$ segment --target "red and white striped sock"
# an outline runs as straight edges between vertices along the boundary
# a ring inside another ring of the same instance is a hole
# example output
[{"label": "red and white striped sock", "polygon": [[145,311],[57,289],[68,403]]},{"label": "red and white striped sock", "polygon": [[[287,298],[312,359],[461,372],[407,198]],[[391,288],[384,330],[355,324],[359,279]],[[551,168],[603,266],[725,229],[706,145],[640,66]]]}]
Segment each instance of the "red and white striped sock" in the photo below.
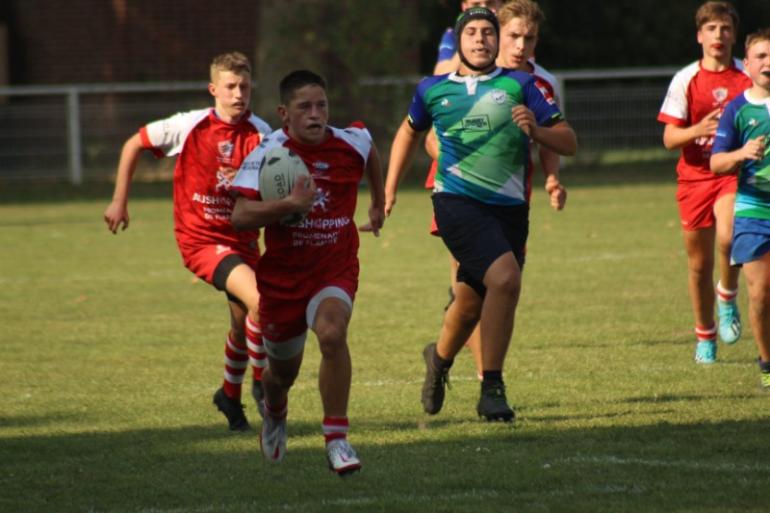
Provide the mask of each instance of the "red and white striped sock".
[{"label": "red and white striped sock", "polygon": [[248,366],[248,352],[246,347],[238,344],[229,332],[226,342],[224,363],[225,363],[223,388],[226,395],[232,399],[240,399],[241,395],[241,390],[245,372]]},{"label": "red and white striped sock", "polygon": [[717,331],[715,322],[709,327],[702,327],[696,325],[695,330],[696,337],[698,342],[709,341],[715,340]]},{"label": "red and white striped sock", "polygon": [[341,417],[325,416],[323,420],[322,427],[325,440],[327,444],[331,441],[337,439],[345,439],[349,428],[349,422],[347,417]]},{"label": "red and white striped sock", "polygon": [[724,302],[728,302],[733,300],[737,297],[738,291],[737,287],[732,290],[723,288],[720,280],[716,285],[716,290],[719,300]]},{"label": "red and white striped sock", "polygon": [[252,368],[253,379],[256,381],[261,381],[264,368],[267,366],[267,355],[264,348],[261,329],[258,324],[254,324],[247,316],[246,321],[246,338],[248,349],[248,355]]}]

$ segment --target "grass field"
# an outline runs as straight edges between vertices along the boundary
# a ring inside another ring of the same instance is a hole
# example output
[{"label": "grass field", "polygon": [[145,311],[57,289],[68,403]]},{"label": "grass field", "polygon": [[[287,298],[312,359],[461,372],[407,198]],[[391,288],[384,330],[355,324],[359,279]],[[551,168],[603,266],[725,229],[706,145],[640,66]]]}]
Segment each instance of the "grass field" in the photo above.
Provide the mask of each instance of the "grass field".
[{"label": "grass field", "polygon": [[[523,293],[506,368],[508,395],[520,415],[516,426],[483,423],[474,418],[478,388],[469,354],[462,353],[455,364],[445,409],[433,418],[422,413],[419,398],[423,370],[420,349],[438,333],[448,280],[447,258],[439,241],[426,235],[430,207],[427,192],[405,189],[380,238],[362,237],[362,280],[350,333],[354,378],[351,402],[351,439],[364,461],[363,472],[344,481],[326,471],[320,428],[320,402],[316,387],[318,351],[310,340],[304,368],[290,401],[288,457],[278,466],[262,461],[256,434],[232,434],[209,401],[220,382],[227,311],[223,297],[183,269],[173,241],[168,185],[137,187],[129,230],[113,237],[100,220],[110,192],[97,188],[75,193],[67,187],[39,191],[0,189],[0,377],[0,512],[206,513],[211,512],[515,512],[767,512],[770,501],[770,395],[760,393],[750,329],[735,347],[720,346],[719,363],[705,368],[692,363],[692,321],[686,289],[686,264],[677,221],[672,171],[669,165],[655,172],[619,168],[564,176],[571,195],[565,212],[551,212],[540,189],[535,192]],[[254,404],[247,403],[247,416],[259,426]],[[739,300],[745,309],[745,286]]]}]

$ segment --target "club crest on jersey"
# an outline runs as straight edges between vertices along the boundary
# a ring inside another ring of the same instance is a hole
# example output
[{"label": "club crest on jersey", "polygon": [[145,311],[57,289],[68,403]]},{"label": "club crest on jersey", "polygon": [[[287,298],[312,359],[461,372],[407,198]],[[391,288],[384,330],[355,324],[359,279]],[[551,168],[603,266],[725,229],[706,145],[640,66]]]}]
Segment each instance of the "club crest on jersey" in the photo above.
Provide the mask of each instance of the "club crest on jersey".
[{"label": "club crest on jersey", "polygon": [[443,98],[440,103],[441,106],[445,108],[450,106],[451,104],[451,103],[448,98]]},{"label": "club crest on jersey", "polygon": [[312,210],[315,211],[317,210],[326,211],[330,198],[330,196],[328,192],[320,188],[318,188],[315,195]]},{"label": "club crest on jersey", "polygon": [[232,142],[228,140],[217,142],[217,146],[219,154],[219,160],[222,162],[230,162],[234,151],[234,146]]},{"label": "club crest on jersey", "polygon": [[503,90],[495,89],[490,92],[490,96],[493,102],[497,104],[504,104],[507,98],[506,94]]},{"label": "club crest on jersey", "polygon": [[712,92],[714,98],[717,103],[720,104],[724,103],[728,96],[728,89],[723,87],[718,87],[720,88],[715,88]]}]

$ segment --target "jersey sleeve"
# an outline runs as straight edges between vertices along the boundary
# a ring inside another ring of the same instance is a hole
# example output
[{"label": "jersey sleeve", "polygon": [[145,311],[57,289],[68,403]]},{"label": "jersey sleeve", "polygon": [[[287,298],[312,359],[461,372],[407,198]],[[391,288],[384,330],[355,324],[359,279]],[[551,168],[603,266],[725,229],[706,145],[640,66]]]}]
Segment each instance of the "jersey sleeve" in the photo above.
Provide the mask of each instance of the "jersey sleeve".
[{"label": "jersey sleeve", "polygon": [[737,111],[737,101],[732,101],[726,107],[720,118],[718,127],[715,135],[711,153],[713,154],[732,151],[737,149],[741,146],[740,135],[739,131],[735,122]]},{"label": "jersey sleeve", "polygon": [[533,78],[525,82],[523,90],[524,103],[534,114],[538,125],[543,126],[550,126],[564,119],[563,115],[557,105],[554,97],[546,86],[540,81]]},{"label": "jersey sleeve", "polygon": [[178,155],[181,151],[186,138],[195,126],[208,115],[210,108],[175,114],[167,118],[149,123],[141,128],[139,132],[143,147],[153,152],[156,157],[171,156]]},{"label": "jersey sleeve", "polygon": [[269,135],[263,142],[249,153],[243,161],[230,188],[230,194],[233,196],[243,196],[252,199],[262,199],[259,190],[259,176],[261,168],[265,160],[265,155],[269,147],[271,147],[271,139]]},{"label": "jersey sleeve", "polygon": [[687,126],[689,118],[689,104],[687,96],[687,88],[696,68],[691,65],[677,73],[673,78],[668,89],[663,103],[657,118],[659,122],[667,124],[672,124],[679,127],[683,127]]},{"label": "jersey sleeve", "polygon": [[371,134],[362,121],[354,121],[350,126],[334,135],[336,135],[344,140],[360,154],[363,159],[365,167],[373,144],[373,140]]},{"label": "jersey sleeve", "polygon": [[262,137],[269,135],[273,131],[269,124],[257,116],[252,113],[249,118],[249,122],[258,130]]},{"label": "jersey sleeve", "polygon": [[425,85],[423,80],[418,86],[410,105],[407,118],[410,126],[415,130],[419,132],[428,130],[432,124],[432,118],[425,104],[423,97]]},{"label": "jersey sleeve", "polygon": [[452,59],[456,51],[456,41],[453,29],[449,28],[443,34],[439,44],[438,50],[437,63]]}]

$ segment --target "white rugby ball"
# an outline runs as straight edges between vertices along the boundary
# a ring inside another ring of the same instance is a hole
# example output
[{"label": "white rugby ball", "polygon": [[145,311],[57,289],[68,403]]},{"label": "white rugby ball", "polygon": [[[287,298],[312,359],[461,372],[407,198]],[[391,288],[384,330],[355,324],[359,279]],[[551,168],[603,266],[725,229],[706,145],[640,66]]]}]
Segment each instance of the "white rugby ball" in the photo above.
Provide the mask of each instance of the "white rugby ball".
[{"label": "white rugby ball", "polygon": [[[267,151],[260,166],[259,187],[262,200],[277,200],[282,199],[289,195],[298,177],[303,176],[311,176],[301,157],[285,146],[275,146]],[[281,224],[295,224],[302,220],[305,216],[301,214],[294,214],[281,220]]]}]

